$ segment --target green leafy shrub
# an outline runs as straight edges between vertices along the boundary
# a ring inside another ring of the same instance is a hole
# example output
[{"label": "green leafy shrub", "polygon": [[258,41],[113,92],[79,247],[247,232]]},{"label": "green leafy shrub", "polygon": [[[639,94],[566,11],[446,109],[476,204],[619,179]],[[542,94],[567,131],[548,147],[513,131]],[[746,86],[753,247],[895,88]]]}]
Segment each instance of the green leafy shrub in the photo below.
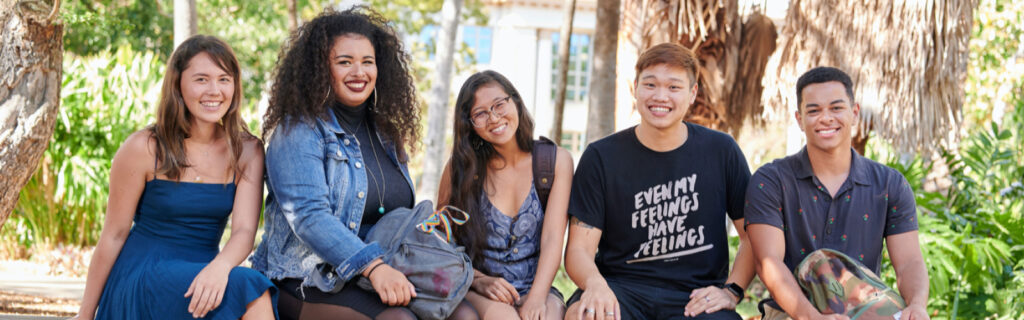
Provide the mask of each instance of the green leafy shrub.
[{"label": "green leafy shrub", "polygon": [[21,191],[18,204],[0,236],[5,244],[17,244],[21,249],[7,248],[8,252],[20,252],[26,254],[25,249],[38,245],[67,244],[81,246],[96,244],[105,212],[111,159],[122,142],[133,132],[152,122],[152,111],[159,93],[164,64],[152,53],[138,53],[124,46],[112,53],[102,53],[85,58],[67,55],[65,61],[61,94],[61,106],[52,139],[35,174]]}]

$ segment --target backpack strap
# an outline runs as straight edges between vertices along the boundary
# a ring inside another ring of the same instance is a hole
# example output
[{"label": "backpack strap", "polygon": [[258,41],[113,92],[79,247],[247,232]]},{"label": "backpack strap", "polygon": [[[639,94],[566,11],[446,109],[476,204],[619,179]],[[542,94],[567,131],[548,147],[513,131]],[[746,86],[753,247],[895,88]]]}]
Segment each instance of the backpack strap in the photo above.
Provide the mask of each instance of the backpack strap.
[{"label": "backpack strap", "polygon": [[534,146],[532,154],[533,181],[543,208],[546,208],[548,196],[552,188],[553,182],[555,175],[555,165],[557,152],[557,148],[554,142],[542,135],[539,139],[534,142]]}]

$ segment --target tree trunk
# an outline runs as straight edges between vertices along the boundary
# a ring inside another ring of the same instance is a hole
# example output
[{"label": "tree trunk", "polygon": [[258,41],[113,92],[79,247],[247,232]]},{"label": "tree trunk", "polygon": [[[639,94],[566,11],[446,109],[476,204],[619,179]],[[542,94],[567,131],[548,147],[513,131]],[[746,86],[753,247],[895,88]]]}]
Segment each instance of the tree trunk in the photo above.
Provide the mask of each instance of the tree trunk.
[{"label": "tree trunk", "polygon": [[588,144],[612,133],[615,127],[615,90],[616,66],[620,10],[620,0],[598,0],[594,38],[594,62],[589,91],[589,101],[586,140]]},{"label": "tree trunk", "polygon": [[453,69],[455,43],[459,21],[464,0],[445,0],[442,6],[441,29],[438,35],[436,50],[437,63],[435,71],[436,77],[429,94],[428,112],[427,147],[423,168],[424,170],[421,182],[418,188],[419,192],[418,199],[435,199],[441,172],[446,159],[447,160],[445,138],[448,130],[446,121],[449,115],[449,106],[450,85]]},{"label": "tree trunk", "polygon": [[16,204],[20,190],[36,170],[39,162],[52,136],[60,100],[63,45],[63,24],[57,18],[59,1],[51,5],[42,1],[18,3],[14,0],[1,0],[0,5],[0,76],[0,173],[0,227],[6,221]]},{"label": "tree trunk", "polygon": [[576,0],[565,0],[563,5],[564,13],[563,24],[560,30],[559,49],[558,48],[559,62],[559,66],[556,87],[556,93],[554,113],[554,119],[551,131],[551,138],[557,145],[561,145],[563,118],[566,94],[568,66],[570,61],[569,57],[575,7]]},{"label": "tree trunk", "polygon": [[197,33],[196,12],[195,0],[174,0],[174,47],[175,49],[184,41]]},{"label": "tree trunk", "polygon": [[287,4],[288,16],[288,22],[289,32],[293,32],[297,29],[298,25],[298,16],[296,6],[296,0],[286,0]]},{"label": "tree trunk", "polygon": [[925,1],[849,0],[815,1],[793,0],[790,5],[779,43],[781,54],[771,59],[763,83],[769,86],[765,91],[765,104],[773,107],[765,113],[777,119],[790,117],[796,106],[795,90],[797,77],[811,68],[819,66],[833,66],[848,72],[854,83],[854,99],[861,107],[858,135],[867,136],[869,129],[893,145],[901,153],[921,152],[926,159],[940,146],[951,147],[957,144],[964,100],[964,82],[967,74],[968,48],[976,0],[958,1],[929,0]]}]

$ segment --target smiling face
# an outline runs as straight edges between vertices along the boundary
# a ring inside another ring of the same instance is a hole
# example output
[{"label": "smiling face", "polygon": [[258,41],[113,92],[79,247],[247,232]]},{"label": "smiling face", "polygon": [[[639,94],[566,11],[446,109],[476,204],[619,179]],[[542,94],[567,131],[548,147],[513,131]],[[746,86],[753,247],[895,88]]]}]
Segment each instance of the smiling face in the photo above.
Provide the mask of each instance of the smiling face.
[{"label": "smiling face", "polygon": [[182,97],[189,112],[192,116],[192,122],[218,123],[229,109],[231,105],[235,88],[234,81],[236,81],[229,73],[224,70],[205,52],[201,52],[190,59],[181,76],[180,85]]},{"label": "smiling face", "polygon": [[802,104],[796,113],[795,117],[800,128],[806,134],[808,150],[831,153],[841,149],[847,149],[851,147],[852,139],[852,129],[857,124],[860,108],[858,104],[852,103],[843,84],[837,81],[828,81],[828,82],[808,84],[801,92]]},{"label": "smiling face", "polygon": [[649,126],[655,129],[662,130],[677,126],[681,126],[683,118],[694,101],[697,88],[692,75],[684,69],[680,67],[662,63],[643,69],[637,78],[636,89],[636,107],[641,117],[641,125]]},{"label": "smiling face", "polygon": [[[515,142],[515,134],[518,128],[519,122],[519,113],[518,108],[513,100],[508,98],[510,95],[503,90],[501,86],[495,83],[482,86],[477,90],[474,95],[473,105],[470,111],[470,116],[483,114],[487,116],[485,121],[481,122],[479,127],[474,125],[474,131],[484,140],[495,145],[503,145],[510,142]],[[502,113],[498,111],[504,111],[504,115],[497,117],[494,115]]]},{"label": "smiling face", "polygon": [[345,34],[335,38],[329,57],[332,80],[332,89],[337,100],[347,106],[358,106],[367,100],[372,93],[375,86],[377,74],[377,68],[374,48],[371,43],[366,37],[356,34]]}]

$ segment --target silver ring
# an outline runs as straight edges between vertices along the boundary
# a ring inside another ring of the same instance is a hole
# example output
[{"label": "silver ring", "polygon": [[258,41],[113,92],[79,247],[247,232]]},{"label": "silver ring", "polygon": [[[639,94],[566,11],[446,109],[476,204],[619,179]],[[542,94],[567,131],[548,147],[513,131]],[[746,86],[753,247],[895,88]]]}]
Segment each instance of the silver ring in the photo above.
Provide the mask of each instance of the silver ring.
[{"label": "silver ring", "polygon": [[615,312],[614,312],[608,311],[610,312],[606,312],[606,316],[610,316],[611,317],[615,316]]},{"label": "silver ring", "polygon": [[585,311],[587,314],[594,314],[595,312],[596,311],[592,308],[586,308]]},{"label": "silver ring", "polygon": [[705,296],[704,299],[706,302],[710,302],[710,301],[709,297]]}]

